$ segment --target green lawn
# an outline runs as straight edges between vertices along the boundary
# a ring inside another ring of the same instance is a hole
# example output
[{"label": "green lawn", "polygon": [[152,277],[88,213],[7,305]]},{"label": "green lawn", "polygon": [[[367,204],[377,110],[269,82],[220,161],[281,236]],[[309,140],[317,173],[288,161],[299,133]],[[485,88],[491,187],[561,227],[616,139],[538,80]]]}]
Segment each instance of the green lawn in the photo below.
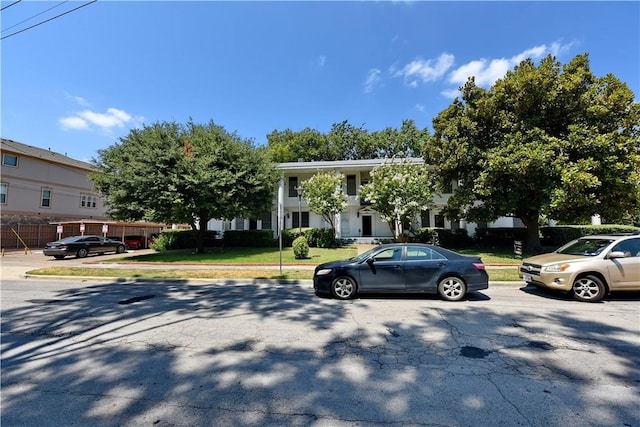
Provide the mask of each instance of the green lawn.
[{"label": "green lawn", "polygon": [[[192,250],[174,250],[144,255],[125,257],[117,261],[130,263],[149,262],[172,263],[207,264],[241,264],[272,265],[280,263],[280,252],[278,248],[233,248],[223,249],[209,248],[205,254],[194,254]],[[335,260],[347,259],[358,254],[356,247],[350,247],[330,249],[310,248],[308,257],[304,259],[295,259],[292,248],[288,247],[282,249],[282,264],[306,264],[313,265]]]}]

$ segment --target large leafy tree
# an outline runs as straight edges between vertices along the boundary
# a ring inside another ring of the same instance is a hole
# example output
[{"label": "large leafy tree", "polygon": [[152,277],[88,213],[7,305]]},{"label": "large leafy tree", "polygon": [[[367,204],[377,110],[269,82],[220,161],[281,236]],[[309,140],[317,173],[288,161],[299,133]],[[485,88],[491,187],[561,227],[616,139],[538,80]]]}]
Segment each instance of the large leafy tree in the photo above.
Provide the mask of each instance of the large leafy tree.
[{"label": "large leafy tree", "polygon": [[263,149],[255,148],[250,140],[244,140],[234,133],[229,133],[222,127],[213,122],[203,125],[190,122],[185,125],[168,122],[160,122],[132,131],[118,143],[98,152],[98,158],[92,161],[96,171],[90,175],[96,188],[104,197],[111,217],[123,220],[145,220],[169,223],[189,223],[197,236],[197,252],[203,252],[206,224],[211,219],[230,219],[238,216],[257,217],[272,208],[274,190],[277,174]]},{"label": "large leafy tree", "polygon": [[400,129],[388,127],[381,131],[369,132],[363,126],[359,127],[353,126],[347,120],[333,124],[330,131],[325,134],[313,129],[306,128],[298,132],[287,129],[283,131],[275,130],[267,136],[270,156],[274,162],[294,162],[300,159],[307,161],[326,161],[368,159],[400,157],[412,157],[420,154],[421,147],[430,136],[428,129],[418,129],[412,120],[404,120]]},{"label": "large leafy tree", "polygon": [[347,207],[348,199],[342,188],[342,183],[345,176],[329,171],[319,172],[301,183],[302,189],[302,197],[307,200],[310,210],[317,214],[322,216],[330,225],[331,229],[335,231],[335,217]]},{"label": "large leafy tree", "polygon": [[403,224],[412,224],[421,212],[431,207],[433,203],[433,197],[435,193],[434,180],[431,172],[426,165],[419,163],[413,163],[405,159],[400,161],[395,160],[372,169],[370,182],[362,186],[359,198],[371,204],[372,208],[378,212],[383,220],[387,222],[396,239],[402,239],[404,235]]},{"label": "large leafy tree", "polygon": [[530,58],[523,61],[488,90],[477,87],[472,77],[461,89],[461,96],[433,120],[434,135],[423,148],[424,159],[433,166],[442,183],[458,180],[459,185],[449,202],[447,211],[449,216],[478,221],[491,221],[503,216],[512,215],[521,219],[528,229],[528,247],[539,248],[539,219],[543,216],[569,222],[584,222],[597,213],[610,223],[637,213],[640,209],[640,107],[630,89],[611,74],[599,79],[591,72],[587,54],[577,56],[564,66],[551,56],[545,57],[537,67]]}]

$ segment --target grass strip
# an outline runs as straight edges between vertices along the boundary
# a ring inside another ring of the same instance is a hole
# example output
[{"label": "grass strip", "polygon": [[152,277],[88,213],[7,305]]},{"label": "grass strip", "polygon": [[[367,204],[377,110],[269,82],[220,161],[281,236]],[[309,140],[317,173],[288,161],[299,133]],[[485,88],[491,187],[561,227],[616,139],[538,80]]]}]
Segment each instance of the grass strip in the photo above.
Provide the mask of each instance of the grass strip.
[{"label": "grass strip", "polygon": [[[28,271],[28,275],[51,276],[86,277],[99,277],[112,278],[116,277],[158,279],[278,279],[311,280],[313,276],[313,270],[284,268],[282,273],[277,269],[262,269],[258,268],[238,269],[147,269],[125,268],[102,268],[80,267],[49,267]],[[520,281],[516,268],[492,268],[488,267],[487,271],[491,281]]]}]

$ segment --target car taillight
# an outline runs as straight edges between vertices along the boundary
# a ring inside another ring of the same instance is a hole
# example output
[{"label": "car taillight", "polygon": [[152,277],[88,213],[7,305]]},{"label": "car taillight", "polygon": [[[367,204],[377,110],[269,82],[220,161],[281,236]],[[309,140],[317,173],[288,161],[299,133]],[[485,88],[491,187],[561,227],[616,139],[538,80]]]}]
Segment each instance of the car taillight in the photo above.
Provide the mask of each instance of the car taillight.
[{"label": "car taillight", "polygon": [[480,262],[474,262],[473,265],[476,269],[481,270],[485,270],[485,266],[484,263]]}]

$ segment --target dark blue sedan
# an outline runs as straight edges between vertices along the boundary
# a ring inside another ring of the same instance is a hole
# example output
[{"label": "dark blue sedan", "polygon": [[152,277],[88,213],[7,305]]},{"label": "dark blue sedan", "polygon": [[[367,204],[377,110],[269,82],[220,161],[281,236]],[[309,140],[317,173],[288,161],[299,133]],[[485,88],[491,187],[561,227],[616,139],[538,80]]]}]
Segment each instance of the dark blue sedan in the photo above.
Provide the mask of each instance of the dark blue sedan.
[{"label": "dark blue sedan", "polygon": [[328,294],[340,299],[349,299],[360,293],[433,293],[448,301],[459,301],[470,291],[488,289],[488,274],[480,257],[463,255],[437,246],[413,243],[402,244],[398,243],[377,246],[349,260],[329,262],[316,266],[314,273],[314,288],[317,294]]}]

